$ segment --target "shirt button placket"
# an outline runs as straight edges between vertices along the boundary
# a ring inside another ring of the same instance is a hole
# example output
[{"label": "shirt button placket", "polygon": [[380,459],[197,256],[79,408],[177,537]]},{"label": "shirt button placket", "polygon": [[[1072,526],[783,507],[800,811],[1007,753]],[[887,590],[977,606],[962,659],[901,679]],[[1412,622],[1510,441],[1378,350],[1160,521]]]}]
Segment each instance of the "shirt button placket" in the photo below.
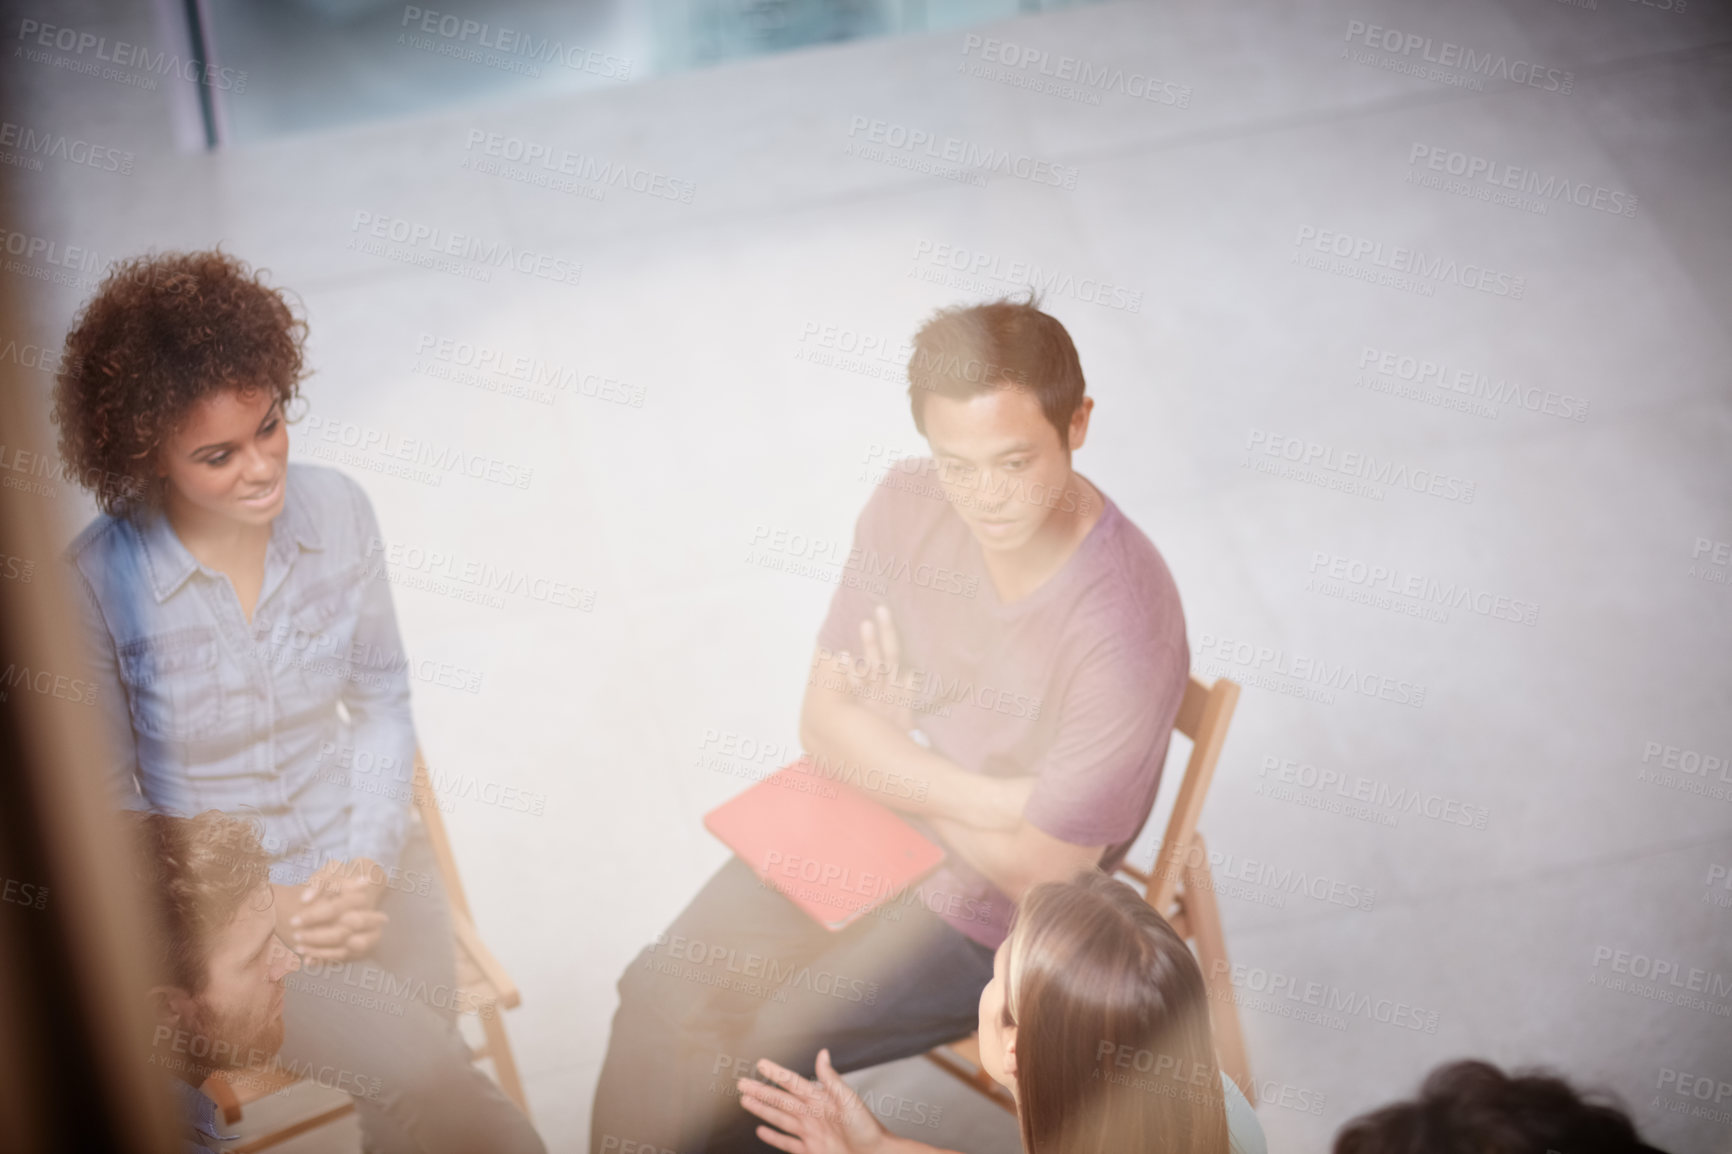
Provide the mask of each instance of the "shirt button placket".
[{"label": "shirt button placket", "polygon": [[[275,744],[275,689],[269,643],[269,611],[261,605],[257,607],[245,637],[251,677],[260,692],[249,696],[256,710],[254,732],[263,736],[252,744],[255,770],[261,793],[273,799],[273,814],[286,814],[287,802],[277,770],[277,752]],[[296,844],[296,837],[284,836],[282,849],[285,853]],[[287,822],[277,818],[285,827],[294,821],[292,815]]]}]

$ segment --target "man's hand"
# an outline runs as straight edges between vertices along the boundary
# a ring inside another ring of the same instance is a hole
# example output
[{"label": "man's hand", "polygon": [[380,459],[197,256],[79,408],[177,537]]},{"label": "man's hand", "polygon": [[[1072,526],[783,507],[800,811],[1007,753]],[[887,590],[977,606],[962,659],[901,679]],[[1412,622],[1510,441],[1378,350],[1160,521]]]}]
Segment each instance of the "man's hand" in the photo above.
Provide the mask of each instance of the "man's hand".
[{"label": "man's hand", "polygon": [[864,674],[857,668],[853,655],[845,651],[837,655],[846,667],[850,695],[863,706],[889,721],[903,734],[913,730],[912,692],[900,684],[901,646],[888,606],[878,605],[873,616],[860,622],[861,651],[866,667]]},{"label": "man's hand", "polygon": [[890,1148],[892,1140],[864,1102],[835,1072],[826,1049],[819,1052],[817,1063],[818,1082],[810,1081],[764,1058],[758,1062],[758,1070],[780,1086],[781,1090],[750,1078],[738,1079],[742,1107],[772,1125],[757,1127],[757,1134],[763,1141],[790,1154],[880,1154]]},{"label": "man's hand", "polygon": [[273,894],[273,908],[276,921],[276,934],[286,945],[293,942],[296,927],[291,924],[291,920],[301,912],[301,897],[304,887],[274,883],[270,883]]},{"label": "man's hand", "polygon": [[377,945],[389,916],[376,909],[387,888],[385,869],[369,859],[359,858],[345,862],[332,860],[320,869],[286,904],[279,899],[279,926],[285,904],[288,908],[289,941],[304,958],[340,962],[362,957]]}]

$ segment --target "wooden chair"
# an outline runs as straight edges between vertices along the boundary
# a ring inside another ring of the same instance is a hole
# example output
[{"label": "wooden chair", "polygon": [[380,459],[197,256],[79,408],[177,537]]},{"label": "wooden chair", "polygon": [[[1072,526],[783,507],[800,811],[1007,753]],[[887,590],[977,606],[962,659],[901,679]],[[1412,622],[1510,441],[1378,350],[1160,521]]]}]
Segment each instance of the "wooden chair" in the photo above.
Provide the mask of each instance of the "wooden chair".
[{"label": "wooden chair", "polygon": [[[473,1059],[491,1058],[497,1079],[504,1093],[528,1116],[528,1105],[502,1020],[502,1011],[520,1005],[520,994],[512,979],[479,938],[424,760],[417,750],[413,801],[424,825],[450,907],[457,967],[458,995],[455,1003],[478,1014],[485,1044],[470,1051]],[[300,1077],[274,1066],[267,1070],[234,1075],[213,1074],[203,1085],[204,1092],[219,1104],[225,1123],[233,1125],[241,1119],[244,1106],[293,1086]],[[228,1154],[249,1154],[269,1148],[326,1125],[353,1112],[353,1099],[346,1097],[343,1102],[227,1148]]]},{"label": "wooden chair", "polygon": [[[1241,688],[1234,682],[1224,678],[1208,683],[1194,675],[1190,677],[1174,728],[1192,741],[1192,749],[1154,866],[1149,872],[1124,864],[1116,872],[1138,883],[1150,905],[1160,912],[1196,951],[1208,988],[1218,1063],[1254,1106],[1256,1100],[1231,982],[1229,964],[1205,844],[1196,827]],[[989,1076],[980,1064],[978,1034],[928,1051],[927,1059],[1014,1114],[1016,1105],[1008,1091]]]}]

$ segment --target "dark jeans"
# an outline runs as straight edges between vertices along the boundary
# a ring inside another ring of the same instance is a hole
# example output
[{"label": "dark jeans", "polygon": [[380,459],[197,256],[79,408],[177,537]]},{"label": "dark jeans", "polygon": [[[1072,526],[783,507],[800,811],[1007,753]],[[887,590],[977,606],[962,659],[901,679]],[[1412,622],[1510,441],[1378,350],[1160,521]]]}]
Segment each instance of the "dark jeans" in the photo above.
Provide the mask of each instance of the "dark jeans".
[{"label": "dark jeans", "polygon": [[992,976],[993,954],[917,903],[891,903],[836,934],[826,930],[758,878],[736,857],[719,870],[656,943],[642,950],[618,983],[620,998],[592,1112],[591,1153],[614,1154],[630,1142],[684,1154],[771,1150],[753,1133],[758,1120],[739,1106],[736,1078],[753,1074],[757,1058],[767,1057],[810,1078],[819,1048],[829,1047],[835,1067],[844,1072],[907,1057],[971,1033],[977,1023],[979,995]]},{"label": "dark jeans", "polygon": [[474,1066],[455,1022],[462,1005],[455,994],[455,956],[447,902],[422,825],[416,821],[381,907],[391,917],[378,946],[366,959],[340,964],[310,964],[288,977],[284,1008],[286,1033],[280,1063],[325,1085],[347,1091],[355,1098],[365,1150],[378,1154],[490,1151],[543,1154],[545,1148],[527,1119],[483,1071]]}]

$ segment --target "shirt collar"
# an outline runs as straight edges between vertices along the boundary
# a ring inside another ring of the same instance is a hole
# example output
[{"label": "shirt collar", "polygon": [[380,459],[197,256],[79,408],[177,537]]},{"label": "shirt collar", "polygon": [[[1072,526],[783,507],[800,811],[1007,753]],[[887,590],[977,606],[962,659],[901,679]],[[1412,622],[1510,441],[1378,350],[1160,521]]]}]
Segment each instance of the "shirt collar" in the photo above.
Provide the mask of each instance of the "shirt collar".
[{"label": "shirt collar", "polygon": [[[158,603],[163,602],[197,571],[216,576],[198,562],[180,540],[162,508],[154,507],[136,513],[131,523],[145,559],[153,594]],[[297,482],[297,469],[291,464],[286,481],[286,492],[283,510],[273,522],[267,554],[287,564],[296,548],[322,549],[323,543],[316,522],[302,500],[302,488]]]},{"label": "shirt collar", "polygon": [[291,556],[295,547],[317,550],[323,549],[323,542],[315,518],[305,502],[303,488],[298,482],[298,468],[292,465],[288,468],[284,509],[273,524],[270,551],[281,553],[286,559]]},{"label": "shirt collar", "polygon": [[232,1141],[238,1135],[224,1135],[217,1128],[217,1104],[199,1089],[178,1078],[171,1078],[178,1091],[184,1121],[189,1130],[210,1141],[202,1144],[214,1149],[216,1143]]}]

